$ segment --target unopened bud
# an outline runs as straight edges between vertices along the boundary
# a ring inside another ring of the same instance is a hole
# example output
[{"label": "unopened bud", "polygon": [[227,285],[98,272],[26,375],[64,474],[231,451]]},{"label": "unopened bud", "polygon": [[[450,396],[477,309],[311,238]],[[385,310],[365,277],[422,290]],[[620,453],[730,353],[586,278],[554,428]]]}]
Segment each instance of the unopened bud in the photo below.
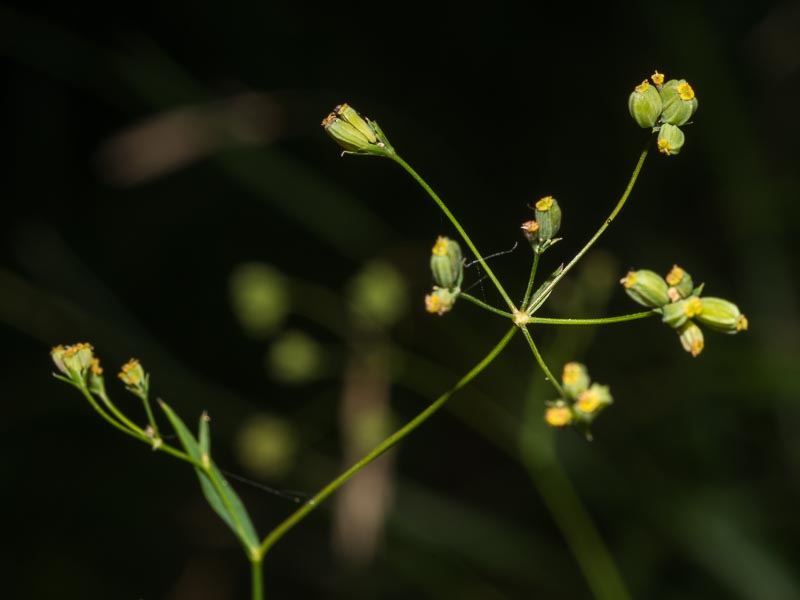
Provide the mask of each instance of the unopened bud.
[{"label": "unopened bud", "polygon": [[354,109],[345,103],[337,106],[322,122],[325,131],[341,146],[348,152],[359,154],[371,154],[381,156],[394,155],[394,150],[378,126],[376,122],[364,118]]},{"label": "unopened bud", "polygon": [[722,333],[733,334],[738,332],[747,330],[748,326],[747,318],[741,313],[737,305],[724,299],[713,297],[703,297],[703,309],[696,317],[697,321],[711,329]]},{"label": "unopened bud", "polygon": [[677,330],[682,347],[694,357],[696,357],[704,350],[704,337],[700,328],[692,321],[687,321],[681,326]]},{"label": "unopened bud", "polygon": [[93,347],[87,343],[80,343],[64,347],[60,345],[51,350],[51,356],[55,364],[59,371],[74,381],[79,380],[85,380],[86,375],[95,360],[93,353]]},{"label": "unopened bud", "polygon": [[551,196],[545,196],[535,203],[535,213],[536,221],[539,225],[538,232],[538,237],[541,242],[546,242],[552,240],[555,236],[560,228],[561,222],[561,209],[556,199]]},{"label": "unopened bud", "polygon": [[649,308],[659,308],[669,303],[668,286],[665,280],[659,275],[653,271],[649,270],[639,270],[637,271],[630,271],[620,282],[624,287],[626,292],[633,300],[642,305]]},{"label": "unopened bud", "polygon": [[656,87],[650,85],[648,81],[644,80],[641,84],[636,87],[629,97],[628,103],[629,111],[631,115],[640,127],[645,128],[652,128],[656,123],[662,111],[662,99]]},{"label": "unopened bud", "polygon": [[684,79],[679,80],[671,80],[664,84],[660,91],[663,106],[663,110],[661,114],[661,119],[664,124],[681,125],[687,123],[697,109],[698,105],[697,99],[692,88]]},{"label": "unopened bud", "polygon": [[438,286],[452,290],[460,287],[463,277],[463,270],[464,264],[461,250],[458,243],[444,236],[439,236],[433,248],[430,261],[430,265],[434,281]]},{"label": "unopened bud", "polygon": [[660,128],[657,140],[657,145],[659,152],[668,156],[678,154],[683,146],[685,141],[685,136],[679,127],[666,123]]}]

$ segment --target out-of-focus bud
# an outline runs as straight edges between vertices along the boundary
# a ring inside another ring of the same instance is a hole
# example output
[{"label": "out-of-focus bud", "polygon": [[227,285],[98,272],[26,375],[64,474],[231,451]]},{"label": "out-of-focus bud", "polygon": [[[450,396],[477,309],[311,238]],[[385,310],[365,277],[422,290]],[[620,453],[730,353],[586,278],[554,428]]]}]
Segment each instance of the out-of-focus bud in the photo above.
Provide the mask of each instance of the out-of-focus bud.
[{"label": "out-of-focus bud", "polygon": [[461,250],[458,243],[444,236],[439,236],[433,248],[430,261],[430,265],[434,281],[438,286],[452,290],[460,287],[463,277],[463,259]]},{"label": "out-of-focus bud", "polygon": [[591,420],[605,407],[612,404],[613,400],[608,386],[593,383],[589,389],[583,391],[578,397],[573,407],[577,416],[583,420]]},{"label": "out-of-focus bud", "polygon": [[720,332],[730,334],[734,334],[738,332],[747,330],[748,326],[747,318],[741,313],[737,305],[724,299],[713,297],[703,297],[702,311],[696,316],[697,321],[711,329]]},{"label": "out-of-focus bud", "polygon": [[51,350],[51,356],[58,370],[75,382],[84,381],[87,373],[94,361],[93,348],[89,343],[79,343],[65,347],[61,345],[57,346]]},{"label": "out-of-focus bud", "polygon": [[687,320],[700,314],[703,310],[703,301],[698,297],[691,297],[691,298],[680,300],[676,302],[665,305],[662,310],[663,315],[662,321],[673,329],[677,329],[685,324]]},{"label": "out-of-focus bud", "polygon": [[376,122],[364,118],[354,109],[345,103],[337,106],[322,122],[325,131],[341,146],[348,152],[359,154],[371,154],[381,156],[394,155],[394,150],[378,126]]},{"label": "out-of-focus bud", "polygon": [[656,123],[662,111],[662,99],[656,87],[650,85],[648,81],[644,80],[641,84],[636,87],[629,97],[628,105],[630,114],[640,127],[645,128],[652,128]]},{"label": "out-of-focus bud", "polygon": [[427,312],[434,314],[442,315],[450,311],[453,307],[458,296],[458,292],[439,287],[434,287],[432,293],[425,296],[425,308]]},{"label": "out-of-focus bud", "polygon": [[653,271],[649,270],[639,270],[637,271],[630,271],[620,282],[624,287],[626,292],[633,300],[642,305],[649,308],[659,308],[669,303],[668,286],[665,280],[659,275]]},{"label": "out-of-focus bud", "polygon": [[660,93],[663,105],[661,116],[662,123],[670,124],[678,126],[687,123],[697,109],[698,105],[697,99],[692,88],[684,79],[679,80],[670,80],[662,86]]},{"label": "out-of-focus bud", "polygon": [[552,240],[559,230],[561,223],[561,209],[556,199],[551,196],[545,196],[536,202],[535,207],[535,220],[539,224],[538,233],[539,240],[543,243]]},{"label": "out-of-focus bud", "polygon": [[670,272],[666,275],[665,279],[670,287],[668,293],[671,301],[676,302],[681,299],[688,298],[692,293],[694,286],[692,278],[687,272],[677,265],[674,265]]},{"label": "out-of-focus bud", "polygon": [[685,141],[685,136],[679,127],[666,123],[660,128],[657,140],[657,145],[659,152],[668,156],[678,154],[683,146]]},{"label": "out-of-focus bud", "polygon": [[534,220],[530,220],[523,223],[521,227],[524,236],[534,249],[538,246],[538,236],[539,224]]},{"label": "out-of-focus bud", "polygon": [[590,379],[587,369],[583,364],[575,362],[571,362],[564,365],[562,377],[563,388],[566,395],[574,400],[589,387]]},{"label": "out-of-focus bud", "polygon": [[133,358],[122,366],[118,376],[125,384],[127,389],[134,394],[146,399],[148,394],[149,382],[149,378],[139,361]]},{"label": "out-of-focus bud", "polygon": [[694,357],[698,356],[704,350],[704,337],[702,331],[693,321],[686,321],[682,326],[677,329],[682,347]]},{"label": "out-of-focus bud", "polygon": [[570,407],[568,407],[564,402],[557,402],[546,408],[544,417],[548,425],[555,427],[563,427],[570,424],[573,419],[573,413]]}]

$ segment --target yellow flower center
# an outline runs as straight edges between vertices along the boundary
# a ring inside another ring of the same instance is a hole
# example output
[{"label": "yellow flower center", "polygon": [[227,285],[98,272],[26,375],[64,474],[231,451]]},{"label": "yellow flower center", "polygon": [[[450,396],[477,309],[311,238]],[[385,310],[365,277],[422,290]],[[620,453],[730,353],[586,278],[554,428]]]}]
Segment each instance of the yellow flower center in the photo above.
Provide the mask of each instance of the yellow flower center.
[{"label": "yellow flower center", "polygon": [[449,242],[447,238],[440,236],[437,240],[432,250],[432,253],[438,256],[442,256],[446,254]]},{"label": "yellow flower center", "polygon": [[649,82],[645,79],[646,80],[643,80],[641,84],[635,87],[635,91],[638,93],[644,93],[650,86]]},{"label": "yellow flower center", "polygon": [[693,99],[695,96],[693,89],[689,84],[684,82],[684,83],[679,84],[677,89],[680,99],[687,101]]},{"label": "yellow flower center", "polygon": [[552,196],[545,196],[535,203],[535,208],[544,212],[549,210],[552,205],[554,200]]},{"label": "yellow flower center", "polygon": [[580,410],[587,413],[593,413],[601,404],[600,398],[598,394],[590,389],[581,393],[576,403]]},{"label": "yellow flower center", "polygon": [[664,75],[660,73],[656,70],[651,77],[652,80],[655,85],[662,85],[664,80]]},{"label": "yellow flower center", "polygon": [[440,298],[436,295],[430,294],[425,296],[425,308],[428,313],[434,314],[439,312],[441,308],[442,304]]},{"label": "yellow flower center", "polygon": [[667,275],[665,279],[667,283],[671,286],[677,285],[681,282],[683,278],[685,273],[683,269],[675,265]]},{"label": "yellow flower center", "polygon": [[658,140],[657,144],[659,152],[669,155],[673,149],[670,144],[666,139]]},{"label": "yellow flower center", "polygon": [[747,331],[749,323],[747,319],[744,315],[740,315],[737,319],[736,324],[736,331]]},{"label": "yellow flower center", "polygon": [[690,348],[690,352],[693,357],[698,356],[702,351],[704,347],[704,339],[696,339],[691,342]]},{"label": "yellow flower center", "polygon": [[532,221],[527,221],[521,225],[522,230],[528,233],[532,233],[536,232],[539,228],[539,223],[534,220],[530,220]]},{"label": "yellow flower center", "polygon": [[686,304],[684,308],[684,312],[687,317],[693,317],[701,313],[703,309],[703,304],[700,298],[695,296],[689,299]]},{"label": "yellow flower center", "polygon": [[634,285],[636,281],[636,277],[635,272],[631,271],[619,282],[627,289],[629,289]]},{"label": "yellow flower center", "polygon": [[564,367],[562,377],[562,381],[564,385],[573,385],[578,382],[582,372],[580,366],[576,363],[567,363]]},{"label": "yellow flower center", "polygon": [[545,413],[545,419],[548,424],[555,427],[559,427],[567,425],[572,419],[572,414],[569,408],[565,407],[549,407]]}]

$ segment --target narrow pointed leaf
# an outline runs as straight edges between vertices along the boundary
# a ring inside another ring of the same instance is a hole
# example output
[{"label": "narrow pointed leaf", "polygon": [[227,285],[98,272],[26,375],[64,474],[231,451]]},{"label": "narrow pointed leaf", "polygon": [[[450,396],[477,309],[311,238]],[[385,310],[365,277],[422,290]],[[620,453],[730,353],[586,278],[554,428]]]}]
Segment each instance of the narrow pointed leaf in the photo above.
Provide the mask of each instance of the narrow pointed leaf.
[{"label": "narrow pointed leaf", "polygon": [[204,495],[212,508],[228,525],[234,533],[248,549],[259,548],[259,539],[248,514],[244,506],[236,493],[211,460],[207,452],[210,446],[210,438],[208,430],[208,423],[205,419],[201,419],[200,432],[201,443],[198,442],[177,414],[165,403],[161,400],[160,405],[170,422],[187,454],[197,461],[203,463],[203,455],[207,456],[210,471],[219,484],[219,489],[215,485],[211,478],[199,467],[195,468]]}]

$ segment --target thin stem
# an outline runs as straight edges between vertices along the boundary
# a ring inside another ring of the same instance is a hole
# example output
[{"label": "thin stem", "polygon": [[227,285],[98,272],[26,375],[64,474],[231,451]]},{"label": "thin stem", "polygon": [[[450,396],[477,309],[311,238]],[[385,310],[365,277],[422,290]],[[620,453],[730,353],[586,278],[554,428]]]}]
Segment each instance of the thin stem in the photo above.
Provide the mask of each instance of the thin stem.
[{"label": "thin stem", "polygon": [[147,395],[143,395],[141,398],[143,402],[144,408],[151,428],[152,428],[154,437],[157,438],[159,437],[159,433],[157,424]]},{"label": "thin stem", "polygon": [[635,313],[611,317],[588,319],[562,318],[552,318],[530,317],[528,322],[534,324],[574,325],[597,325],[631,321],[646,318],[658,314],[653,311],[646,311]]},{"label": "thin stem", "polygon": [[631,176],[624,192],[609,216],[594,235],[580,251],[575,256],[565,268],[549,283],[539,296],[542,300],[533,304],[527,311],[531,316],[542,304],[552,290],[559,282],[594,244],[597,240],[609,226],[625,204],[635,184],[649,151],[650,139],[641,154]]},{"label": "thin stem", "polygon": [[435,413],[458,391],[470,382],[486,368],[499,354],[512,338],[518,328],[516,326],[511,328],[483,359],[478,363],[449,390],[443,394],[413,419],[382,442],[363,458],[333,480],[306,503],[281,523],[264,538],[260,547],[260,556],[263,557],[276,542],[330,495],[337,490],[351,477],[406,437]]},{"label": "thin stem", "polygon": [[436,193],[419,174],[398,155],[395,154],[390,156],[396,162],[407,171],[430,196],[450,221],[486,272],[489,277],[506,303],[513,313],[516,309],[511,299],[500,282],[497,278],[464,229],[459,222],[441,199]]},{"label": "thin stem", "polygon": [[534,355],[540,367],[543,371],[547,379],[554,387],[557,391],[560,397],[564,397],[564,392],[561,386],[551,372],[540,353],[532,337],[526,327],[522,326],[520,328]]},{"label": "thin stem", "polygon": [[145,432],[122,413],[116,407],[104,391],[100,392],[97,392],[97,394],[105,405],[117,419],[133,431],[142,436],[146,436]]},{"label": "thin stem", "polygon": [[521,304],[522,310],[524,310],[529,300],[532,291],[540,256],[539,252],[534,252],[534,257],[528,282],[524,297]]},{"label": "thin stem", "polygon": [[264,596],[263,583],[263,576],[262,572],[263,568],[262,562],[263,558],[251,559],[251,570],[252,594],[251,596],[252,600],[263,600]]},{"label": "thin stem", "polygon": [[484,302],[469,294],[463,292],[458,296],[484,309],[504,317],[513,319],[513,315],[510,313],[496,308]]}]

